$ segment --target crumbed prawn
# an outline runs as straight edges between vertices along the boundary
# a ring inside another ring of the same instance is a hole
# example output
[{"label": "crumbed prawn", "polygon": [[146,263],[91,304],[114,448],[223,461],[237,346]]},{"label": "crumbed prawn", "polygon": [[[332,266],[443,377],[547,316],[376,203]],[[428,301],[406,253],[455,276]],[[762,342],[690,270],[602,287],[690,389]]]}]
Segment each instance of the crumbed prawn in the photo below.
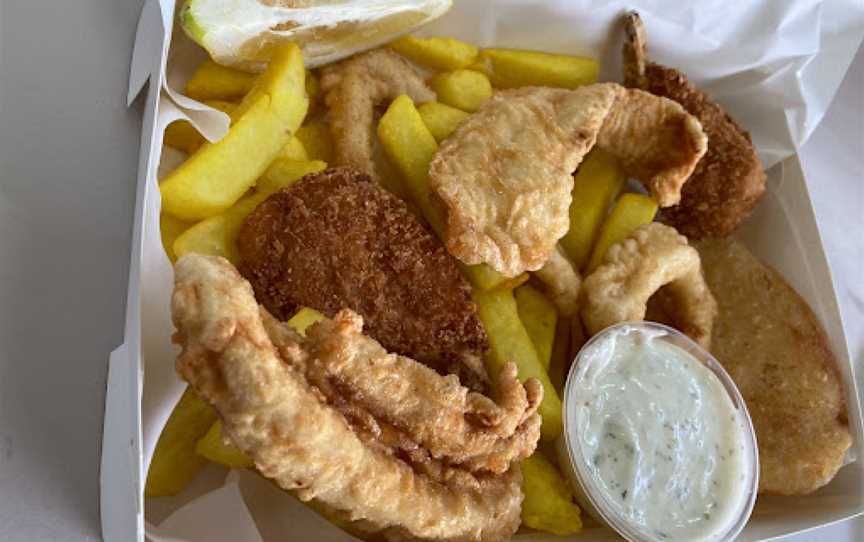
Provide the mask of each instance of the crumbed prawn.
[{"label": "crumbed prawn", "polygon": [[694,85],[680,71],[648,61],[646,51],[646,40],[644,27],[637,13],[631,12],[625,16],[626,38],[623,49],[624,85],[638,88],[680,103],[688,112],[698,118],[708,138],[707,151],[682,189],[681,200],[675,205],[662,210],[661,219],[692,239],[728,236],[749,216],[765,191],[766,176],[749,134],[722,107]]},{"label": "crumbed prawn", "polygon": [[630,237],[610,247],[602,264],[584,280],[584,302],[581,308],[582,319],[591,335],[617,322],[644,320],[649,299],[662,288],[674,306],[674,325],[706,349],[710,346],[713,322],[717,312],[717,304],[703,277],[699,253],[674,228],[658,223],[653,223],[638,228]]}]

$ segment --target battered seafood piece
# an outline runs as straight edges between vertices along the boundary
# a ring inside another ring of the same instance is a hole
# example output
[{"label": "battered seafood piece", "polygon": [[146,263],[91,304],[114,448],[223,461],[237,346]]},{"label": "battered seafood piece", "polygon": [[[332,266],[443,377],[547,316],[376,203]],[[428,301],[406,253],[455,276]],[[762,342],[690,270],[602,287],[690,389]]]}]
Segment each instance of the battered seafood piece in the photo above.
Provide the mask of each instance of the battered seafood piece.
[{"label": "battered seafood piece", "polygon": [[699,254],[674,228],[656,222],[639,228],[627,239],[610,247],[602,264],[585,279],[584,288],[585,294],[581,314],[588,332],[592,335],[617,322],[644,320],[649,299],[661,289],[674,306],[672,325],[707,349],[711,343],[713,322],[717,313],[717,304],[703,277]]},{"label": "battered seafood piece", "polygon": [[715,323],[711,351],[731,376],[745,399],[756,431],[760,462],[760,493],[786,495],[802,495],[812,492],[831,481],[842,465],[852,440],[848,424],[842,382],[824,330],[808,305],[777,272],[758,261],[744,246],[733,240],[709,240],[697,244],[704,266],[706,279],[719,304],[718,318]]},{"label": "battered seafood piece", "polygon": [[[273,334],[279,348],[275,347],[267,330],[284,325],[271,319],[266,327],[250,286],[223,258],[190,254],[180,259],[175,268],[176,283],[172,299],[172,316],[182,350],[177,360],[177,371],[220,414],[226,436],[253,460],[258,471],[304,501],[316,500],[358,529],[392,540],[498,541],[508,539],[518,527],[522,497],[520,472],[517,463],[501,474],[460,468],[423,455],[423,449],[391,448],[392,443],[401,441],[382,430],[378,436],[352,423],[352,417],[342,414],[354,410],[376,417],[348,396],[331,395],[352,384],[330,380],[331,386],[317,387],[310,376],[326,367],[340,374],[353,362],[374,368],[380,363],[394,369],[389,378],[402,384],[382,383],[388,393],[393,385],[409,391],[415,386],[456,387],[454,382],[406,359],[383,353],[372,340],[359,334],[359,323],[349,311],[341,314],[335,321],[316,324],[309,329],[313,337],[307,342],[284,327]],[[483,404],[479,412],[492,414],[473,418],[471,393],[464,389],[447,391],[446,397],[457,399],[458,405],[446,405],[449,413],[439,420],[430,415],[410,418],[403,424],[419,434],[425,423],[446,425],[454,420],[453,409],[465,408],[464,417],[477,431],[494,431],[509,423],[511,404],[501,405],[499,417],[491,404]],[[527,407],[516,419],[537,418],[527,400]],[[532,452],[539,434],[535,430],[532,443],[516,459]],[[529,387],[516,396],[530,396]],[[403,407],[394,404],[392,413]]]},{"label": "battered seafood piece", "polygon": [[572,316],[577,312],[582,278],[571,262],[564,253],[561,247],[557,246],[543,267],[536,271],[535,275],[544,283],[547,293],[561,315],[568,317]]},{"label": "battered seafood piece", "polygon": [[390,351],[411,357],[445,373],[457,374],[462,383],[482,392],[488,380],[481,359],[488,342],[470,295],[470,287],[443,246],[407,209],[404,203],[372,182],[369,176],[348,168],[334,168],[305,177],[290,188],[270,196],[248,216],[237,238],[242,274],[252,283],[258,300],[276,317],[285,321],[304,305],[332,317],[342,308],[349,308],[363,316],[366,332]]},{"label": "battered seafood piece", "polygon": [[637,13],[631,12],[626,15],[626,40],[623,50],[624,72],[624,84],[629,87],[639,88],[680,103],[688,112],[698,118],[708,138],[707,152],[682,188],[681,202],[662,211],[661,219],[692,239],[729,236],[749,215],[765,191],[766,176],[748,133],[714,101],[702,91],[692,85],[681,72],[646,60],[646,42],[643,24]]},{"label": "battered seafood piece", "polygon": [[434,101],[436,96],[416,70],[406,59],[389,49],[379,48],[357,55],[339,63],[324,68],[320,83],[330,114],[330,126],[335,148],[335,165],[355,167],[373,177],[377,177],[374,156],[374,123],[375,106],[405,94],[417,103]]},{"label": "battered seafood piece", "polygon": [[478,112],[468,117],[440,147],[430,166],[430,184],[447,211],[446,245],[450,252],[466,264],[487,263],[507,277],[542,267],[569,226],[568,212],[573,184],[572,174],[594,144],[618,158],[627,174],[642,181],[662,206],[674,205],[679,199],[681,186],[705,151],[706,141],[698,121],[676,103],[638,90],[629,90],[613,83],[584,86],[573,90],[531,87],[499,92],[485,102]]}]

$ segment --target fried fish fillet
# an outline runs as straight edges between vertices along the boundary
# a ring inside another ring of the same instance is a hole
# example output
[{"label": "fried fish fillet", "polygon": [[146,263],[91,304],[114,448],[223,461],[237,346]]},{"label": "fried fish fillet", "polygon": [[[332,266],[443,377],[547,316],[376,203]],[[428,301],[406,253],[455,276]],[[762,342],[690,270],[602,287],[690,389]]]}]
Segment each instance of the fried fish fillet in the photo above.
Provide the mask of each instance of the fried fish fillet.
[{"label": "fried fish fillet", "polygon": [[[518,527],[522,496],[520,471],[516,462],[502,473],[462,468],[431,458],[419,462],[425,448],[413,450],[392,446],[397,440],[352,425],[351,406],[370,416],[374,424],[379,416],[411,430],[416,437],[426,430],[439,434],[451,423],[456,434],[467,425],[478,431],[497,432],[513,426],[509,419],[523,420],[508,438],[522,431],[534,431],[524,450],[512,456],[515,462],[533,451],[540,433],[536,405],[527,400],[531,388],[515,393],[509,377],[498,408],[491,401],[472,404],[471,393],[454,382],[408,359],[385,353],[374,341],[360,334],[357,317],[346,311],[333,320],[311,326],[308,342],[272,318],[266,325],[248,282],[223,258],[190,254],[177,261],[171,313],[182,350],[177,360],[177,371],[220,415],[225,433],[237,447],[250,456],[259,472],[305,501],[315,500],[363,530],[393,540],[499,541],[508,539]],[[443,392],[449,403],[428,404],[422,391],[412,404],[412,390],[425,387]],[[410,403],[373,407],[386,394]],[[361,398],[351,392],[354,385],[371,396]],[[512,416],[516,402],[526,408]],[[439,407],[448,414],[436,418]],[[365,380],[361,368],[370,368]],[[472,407],[481,415],[472,417]],[[383,381],[380,370],[388,371]]]},{"label": "fried fish fillet", "polygon": [[335,148],[335,165],[354,167],[373,177],[377,177],[374,155],[374,115],[376,106],[404,94],[409,96],[417,103],[434,101],[436,96],[410,62],[388,48],[380,48],[356,55],[344,61],[325,67],[321,79],[321,88],[325,95],[325,101],[330,110],[330,126]]},{"label": "fried fish fillet", "polygon": [[760,262],[742,245],[732,240],[707,240],[696,244],[701,256],[706,279],[719,305],[719,312],[715,321],[711,351],[729,373],[742,393],[755,426],[761,463],[760,493],[800,496],[809,493],[828,483],[843,464],[846,452],[852,443],[847,421],[843,387],[834,357],[824,331],[809,306],[777,272]]},{"label": "fried fish fillet", "polygon": [[569,208],[573,183],[572,175],[583,158],[595,144],[618,158],[627,173],[643,182],[662,206],[678,203],[681,186],[705,151],[706,140],[698,121],[675,102],[637,90],[630,90],[613,83],[587,85],[574,90],[530,87],[499,92],[485,102],[477,112],[463,121],[451,136],[443,142],[430,165],[430,184],[447,211],[446,244],[449,251],[466,264],[486,263],[509,277],[542,268],[569,227]]},{"label": "fried fish fillet", "polygon": [[242,273],[252,284],[259,300],[274,316],[285,321],[301,306],[313,307],[331,317],[344,308],[349,308],[363,316],[366,332],[390,351],[416,359],[444,373],[456,373],[465,385],[483,391],[487,379],[481,358],[487,347],[487,338],[470,295],[470,287],[445,249],[406,207],[404,203],[372,182],[369,176],[349,168],[333,168],[309,176],[264,201],[247,218],[237,238]]},{"label": "fried fish fillet", "polygon": [[679,103],[691,114],[698,118],[708,138],[707,151],[682,189],[680,203],[662,210],[660,218],[692,239],[728,236],[749,216],[765,191],[766,176],[748,133],[712,99],[689,82],[685,76],[677,70],[647,61],[645,31],[638,13],[630,12],[625,19],[627,38],[623,48],[624,71],[624,84],[629,87],[639,88]]}]

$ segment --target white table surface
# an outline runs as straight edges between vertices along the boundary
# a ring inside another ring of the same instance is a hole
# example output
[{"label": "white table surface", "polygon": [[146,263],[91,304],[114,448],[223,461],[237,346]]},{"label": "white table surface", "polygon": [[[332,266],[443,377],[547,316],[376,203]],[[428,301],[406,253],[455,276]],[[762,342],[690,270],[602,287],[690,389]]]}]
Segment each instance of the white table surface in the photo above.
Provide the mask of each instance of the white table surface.
[{"label": "white table surface", "polygon": [[[128,63],[141,0],[79,0],[61,9],[53,2],[2,0],[0,4],[0,540],[10,542],[99,540],[98,471],[107,355],[121,340],[127,278],[134,188],[140,126],[140,109],[125,109]],[[801,153],[835,280],[854,360],[860,365],[864,358],[864,281],[860,267],[864,250],[864,66],[864,54],[860,51],[828,115]],[[797,542],[820,540],[864,540],[864,521],[859,520],[786,539]]]}]

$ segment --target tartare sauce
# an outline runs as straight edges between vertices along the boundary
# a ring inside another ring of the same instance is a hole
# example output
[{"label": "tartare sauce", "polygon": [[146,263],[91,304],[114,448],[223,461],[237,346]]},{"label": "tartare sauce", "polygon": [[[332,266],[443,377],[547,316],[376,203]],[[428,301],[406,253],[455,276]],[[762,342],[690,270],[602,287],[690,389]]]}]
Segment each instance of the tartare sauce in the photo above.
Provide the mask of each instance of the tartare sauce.
[{"label": "tartare sauce", "polygon": [[603,507],[611,511],[647,540],[715,540],[723,538],[749,508],[755,469],[754,445],[747,415],[736,408],[718,376],[687,351],[662,338],[667,333],[661,329],[639,328],[624,325],[608,330],[591,342],[578,356],[579,370],[568,386],[566,420],[571,451],[580,449],[582,477],[587,473],[594,492],[602,494]]}]

